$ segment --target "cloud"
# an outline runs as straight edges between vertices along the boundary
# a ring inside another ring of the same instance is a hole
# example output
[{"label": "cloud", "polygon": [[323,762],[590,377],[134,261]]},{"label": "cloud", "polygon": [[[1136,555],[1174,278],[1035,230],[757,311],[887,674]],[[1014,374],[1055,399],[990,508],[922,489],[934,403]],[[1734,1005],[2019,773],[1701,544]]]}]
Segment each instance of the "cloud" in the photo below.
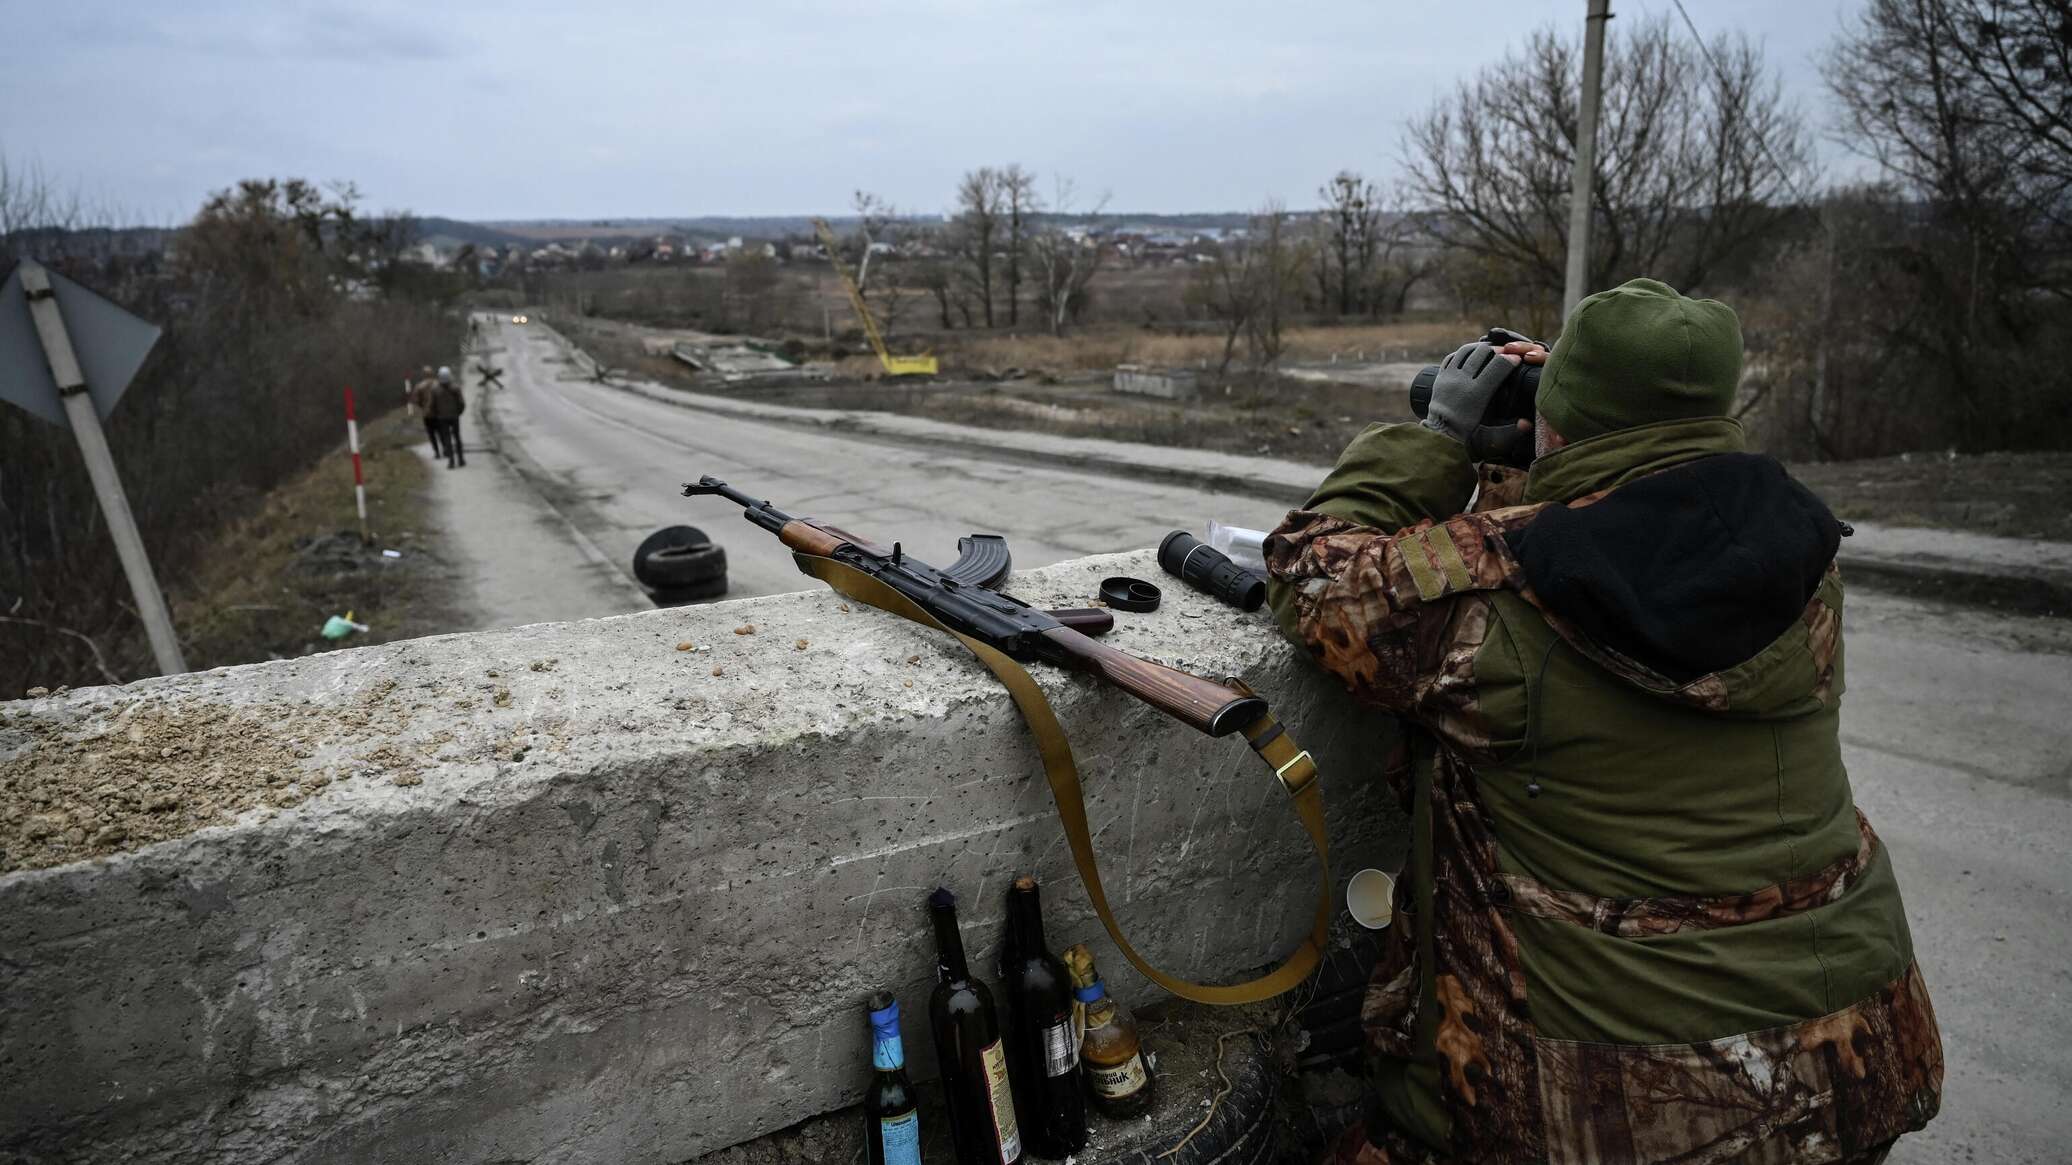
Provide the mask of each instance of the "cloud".
[{"label": "cloud", "polygon": [[[945,206],[965,168],[1011,162],[1114,193],[1118,209],[1240,209],[1275,194],[1301,206],[1334,170],[1353,167],[1385,182],[1396,174],[1400,127],[1435,96],[1551,19],[1571,20],[1539,0],[1437,5],[1330,0],[1271,10],[1248,0],[873,0],[707,0],[674,4],[640,0],[315,0],[185,0],[175,5],[119,0],[66,0],[9,6],[0,47],[0,150],[41,160],[54,175],[138,206],[185,208],[243,176],[349,175],[378,203],[461,217],[607,216],[835,210],[859,187],[923,211]],[[1731,17],[1692,5],[1707,31],[1738,26],[1765,40],[1770,61],[1817,126],[1826,105],[1811,58],[1849,0],[1743,0]],[[1623,0],[1627,17],[1668,13],[1667,0]]]}]

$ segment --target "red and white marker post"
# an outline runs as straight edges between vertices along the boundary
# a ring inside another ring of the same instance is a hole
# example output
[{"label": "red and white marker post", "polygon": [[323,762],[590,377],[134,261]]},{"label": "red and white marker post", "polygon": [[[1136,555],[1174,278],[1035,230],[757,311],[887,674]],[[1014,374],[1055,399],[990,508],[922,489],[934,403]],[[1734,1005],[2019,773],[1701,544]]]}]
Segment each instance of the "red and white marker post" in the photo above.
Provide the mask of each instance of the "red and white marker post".
[{"label": "red and white marker post", "polygon": [[363,545],[371,545],[372,541],[369,529],[363,471],[358,436],[354,397],[351,389],[348,385],[344,390],[344,396],[349,445],[353,468],[357,509]]}]

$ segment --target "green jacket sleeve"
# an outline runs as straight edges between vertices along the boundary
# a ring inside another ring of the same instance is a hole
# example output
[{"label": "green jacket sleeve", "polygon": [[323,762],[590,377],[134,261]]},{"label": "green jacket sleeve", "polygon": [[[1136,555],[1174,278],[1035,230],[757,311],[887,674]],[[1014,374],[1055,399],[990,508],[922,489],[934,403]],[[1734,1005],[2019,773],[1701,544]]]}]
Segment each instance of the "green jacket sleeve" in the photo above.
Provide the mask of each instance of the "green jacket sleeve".
[{"label": "green jacket sleeve", "polygon": [[[1320,514],[1389,534],[1426,520],[1442,520],[1464,511],[1477,484],[1474,467],[1463,445],[1416,422],[1371,425],[1352,441],[1300,513]],[[1303,641],[1294,625],[1293,586],[1277,577],[1269,579],[1268,598],[1283,632],[1298,643]],[[1300,525],[1292,517],[1281,529],[1288,532]]]}]

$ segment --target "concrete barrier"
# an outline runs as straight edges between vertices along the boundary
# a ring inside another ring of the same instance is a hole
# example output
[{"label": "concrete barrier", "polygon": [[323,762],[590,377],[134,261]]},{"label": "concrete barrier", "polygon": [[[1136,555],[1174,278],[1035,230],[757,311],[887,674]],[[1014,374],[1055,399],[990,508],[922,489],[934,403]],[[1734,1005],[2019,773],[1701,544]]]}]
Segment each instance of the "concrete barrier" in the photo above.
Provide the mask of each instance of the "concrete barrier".
[{"label": "concrete barrier", "polygon": [[[0,780],[9,866],[0,887],[0,1149],[31,1160],[676,1162],[854,1101],[869,1063],[859,1001],[873,988],[898,991],[918,1072],[932,1074],[924,1012],[934,962],[921,899],[939,881],[959,890],[977,966],[993,963],[1009,876],[1033,868],[1046,882],[1049,932],[1058,946],[1098,934],[1055,824],[1034,750],[1004,693],[955,642],[821,592],[399,643],[0,705]],[[1110,892],[1138,944],[1171,970],[1227,978],[1275,958],[1302,932],[1314,880],[1306,845],[1275,784],[1239,742],[1207,741],[1125,697],[1048,668],[1036,671],[1078,746]],[[1400,823],[1379,778],[1387,730],[1355,709],[1257,615],[1242,615],[1174,586],[1159,613],[1120,617],[1116,645],[1208,674],[1239,675],[1269,695],[1324,769],[1339,879],[1400,849]],[[1015,592],[1034,602],[1084,605],[1104,574],[1155,572],[1149,553],[1078,560],[1017,577]],[[1150,992],[1102,939],[1095,945],[1117,990],[1141,1000]],[[184,824],[145,829],[150,812]]]},{"label": "concrete barrier", "polygon": [[1199,377],[1195,371],[1186,369],[1161,368],[1129,364],[1116,365],[1112,388],[1117,392],[1178,400],[1191,400],[1199,396]]}]

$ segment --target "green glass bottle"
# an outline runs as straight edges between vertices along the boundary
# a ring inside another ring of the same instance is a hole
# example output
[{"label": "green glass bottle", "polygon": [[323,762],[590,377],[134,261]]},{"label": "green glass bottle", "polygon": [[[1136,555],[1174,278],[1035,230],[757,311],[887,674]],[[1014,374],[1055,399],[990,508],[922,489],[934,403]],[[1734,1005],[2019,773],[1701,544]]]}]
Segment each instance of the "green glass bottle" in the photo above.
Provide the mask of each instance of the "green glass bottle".
[{"label": "green glass bottle", "polygon": [[874,1073],[863,1100],[864,1137],[869,1165],[920,1165],[920,1134],[917,1098],[906,1071],[897,1000],[887,993],[873,995],[867,1003],[872,1039]]},{"label": "green glass bottle", "polygon": [[970,972],[958,925],[953,893],[940,887],[928,899],[938,945],[938,982],[930,1000],[930,1021],[959,1165],[1019,1165],[1023,1156],[1003,1042],[990,991]]},{"label": "green glass bottle", "polygon": [[1024,875],[1013,882],[1008,895],[1008,934],[1003,953],[1001,984],[1008,1005],[1010,1072],[1020,1130],[1027,1148],[1037,1156],[1061,1160],[1084,1149],[1088,1137],[1085,1090],[1079,1057],[1079,1040],[1074,1028],[1074,995],[1066,967],[1047,948],[1041,915],[1039,886],[1033,876]]}]

